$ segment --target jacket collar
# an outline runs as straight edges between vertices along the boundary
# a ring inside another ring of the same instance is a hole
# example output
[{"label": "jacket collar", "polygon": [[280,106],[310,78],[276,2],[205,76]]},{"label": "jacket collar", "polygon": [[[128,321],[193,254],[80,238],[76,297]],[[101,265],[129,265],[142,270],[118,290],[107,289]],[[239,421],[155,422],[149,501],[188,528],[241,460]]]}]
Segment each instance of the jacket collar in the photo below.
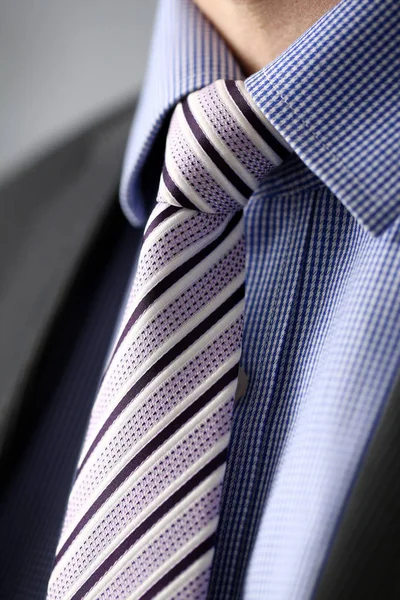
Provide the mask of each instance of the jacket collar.
[{"label": "jacket collar", "polygon": [[[361,225],[375,236],[387,229],[400,213],[400,178],[397,173],[400,157],[398,105],[400,94],[400,46],[397,42],[400,34],[400,7],[397,0],[342,0],[276,60],[246,80],[246,85],[265,114],[306,165],[340,199]],[[145,207],[140,178],[143,167],[164,121],[180,98],[220,78],[244,79],[242,72],[221,38],[190,0],[162,0],[159,5],[148,70],[138,111],[135,117],[125,158],[121,187],[121,200],[124,211],[132,223],[141,224],[145,218]]]}]

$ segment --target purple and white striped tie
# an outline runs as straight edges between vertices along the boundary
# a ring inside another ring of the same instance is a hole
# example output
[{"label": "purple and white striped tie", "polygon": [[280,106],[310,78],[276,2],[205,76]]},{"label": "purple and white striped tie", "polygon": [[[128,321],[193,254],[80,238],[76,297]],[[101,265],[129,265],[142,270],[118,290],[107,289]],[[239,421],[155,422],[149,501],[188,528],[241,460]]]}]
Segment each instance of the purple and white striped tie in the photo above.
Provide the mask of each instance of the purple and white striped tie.
[{"label": "purple and white striped tie", "polygon": [[241,349],[244,305],[245,256],[242,209],[261,180],[290,153],[288,148],[257,107],[241,82],[219,81],[191,95],[176,107],[169,128],[165,161],[156,206],[148,221],[137,271],[126,306],[122,325],[95,403],[70,498],[48,592],[48,599],[205,599],[210,572]]}]

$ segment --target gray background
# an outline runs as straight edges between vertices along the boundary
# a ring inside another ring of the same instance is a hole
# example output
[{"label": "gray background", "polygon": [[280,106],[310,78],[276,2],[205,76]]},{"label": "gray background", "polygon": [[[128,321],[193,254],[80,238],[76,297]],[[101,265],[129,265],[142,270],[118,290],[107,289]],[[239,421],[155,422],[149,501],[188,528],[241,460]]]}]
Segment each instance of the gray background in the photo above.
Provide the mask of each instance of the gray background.
[{"label": "gray background", "polygon": [[0,181],[69,134],[131,97],[139,88],[145,69],[156,0],[0,0]]}]

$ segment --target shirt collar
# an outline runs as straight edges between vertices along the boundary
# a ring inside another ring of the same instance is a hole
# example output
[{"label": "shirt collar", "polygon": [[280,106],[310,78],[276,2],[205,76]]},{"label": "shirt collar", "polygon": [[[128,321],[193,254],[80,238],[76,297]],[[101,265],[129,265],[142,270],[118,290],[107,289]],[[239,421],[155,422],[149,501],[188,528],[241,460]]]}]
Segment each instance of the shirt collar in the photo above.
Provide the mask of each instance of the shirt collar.
[{"label": "shirt collar", "polygon": [[[400,178],[397,173],[400,157],[398,105],[400,93],[398,66],[400,62],[400,20],[398,0],[342,0],[275,61],[246,80],[247,87],[264,113],[301,159],[332,191],[345,205],[363,227],[375,235],[382,233],[400,213]],[[181,97],[220,78],[244,79],[242,72],[221,38],[190,0],[161,0],[158,9],[148,71],[126,152],[121,185],[121,204],[132,224],[142,224],[146,216],[140,178],[143,167],[165,118]]]}]

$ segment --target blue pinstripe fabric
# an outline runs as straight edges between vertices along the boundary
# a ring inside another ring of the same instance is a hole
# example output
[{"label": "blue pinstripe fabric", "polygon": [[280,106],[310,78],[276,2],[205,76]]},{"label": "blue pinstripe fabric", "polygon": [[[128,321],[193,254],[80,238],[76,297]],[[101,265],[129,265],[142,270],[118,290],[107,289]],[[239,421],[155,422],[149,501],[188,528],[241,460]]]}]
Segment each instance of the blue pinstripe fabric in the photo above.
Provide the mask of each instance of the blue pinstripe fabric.
[{"label": "blue pinstripe fabric", "polygon": [[400,122],[398,117],[400,96],[398,77],[400,60],[400,7],[397,0],[362,0],[345,0],[323,18],[275,62],[248,79],[247,86],[264,112],[304,161],[342,201],[363,226],[375,234],[382,233],[400,214],[400,181],[397,167],[400,160]]},{"label": "blue pinstripe fabric", "polygon": [[[242,364],[249,378],[246,394],[236,405],[209,598],[282,599],[310,598],[362,459],[400,369],[400,179],[396,171],[400,160],[399,123],[400,6],[396,0],[343,0],[278,59],[245,81],[246,85],[265,114],[298,154],[270,175],[252,197],[244,213],[247,257],[246,304]],[[161,128],[173,104],[190,91],[219,78],[243,78],[220,39],[191,3],[184,0],[161,0],[147,81],[128,149],[121,188],[122,205],[129,219],[136,224],[143,220],[145,200],[141,188],[141,172]]]}]

